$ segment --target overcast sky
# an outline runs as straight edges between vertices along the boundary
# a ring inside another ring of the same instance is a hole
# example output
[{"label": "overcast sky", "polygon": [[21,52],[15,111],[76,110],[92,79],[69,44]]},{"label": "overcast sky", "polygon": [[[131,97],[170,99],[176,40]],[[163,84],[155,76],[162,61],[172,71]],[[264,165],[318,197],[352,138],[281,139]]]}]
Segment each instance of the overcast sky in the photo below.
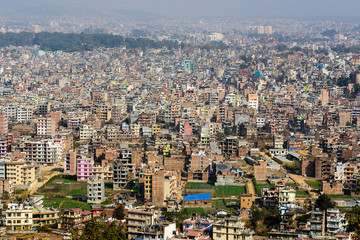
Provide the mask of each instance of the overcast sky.
[{"label": "overcast sky", "polygon": [[[339,16],[360,17],[360,0],[0,0],[0,11],[19,12],[30,11],[39,7],[46,8],[54,8],[57,10],[62,7],[67,8],[75,7],[77,8],[92,9],[109,11],[110,10],[135,10],[144,11],[164,16],[185,17],[208,16],[228,16],[251,17],[289,17],[293,16],[297,17],[302,16],[320,17],[327,16]],[[54,12],[54,9],[49,10]]]}]

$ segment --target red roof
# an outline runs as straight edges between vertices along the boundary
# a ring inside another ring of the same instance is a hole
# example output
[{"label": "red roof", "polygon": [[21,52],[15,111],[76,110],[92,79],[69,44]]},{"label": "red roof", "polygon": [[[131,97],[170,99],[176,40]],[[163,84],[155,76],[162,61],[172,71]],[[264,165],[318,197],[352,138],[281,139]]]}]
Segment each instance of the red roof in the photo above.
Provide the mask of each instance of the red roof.
[{"label": "red roof", "polygon": [[83,210],[79,208],[75,208],[68,211],[72,212],[76,212],[81,211]]},{"label": "red roof", "polygon": [[88,211],[84,211],[83,213],[82,211],[82,215],[88,215],[92,213],[93,212]]}]

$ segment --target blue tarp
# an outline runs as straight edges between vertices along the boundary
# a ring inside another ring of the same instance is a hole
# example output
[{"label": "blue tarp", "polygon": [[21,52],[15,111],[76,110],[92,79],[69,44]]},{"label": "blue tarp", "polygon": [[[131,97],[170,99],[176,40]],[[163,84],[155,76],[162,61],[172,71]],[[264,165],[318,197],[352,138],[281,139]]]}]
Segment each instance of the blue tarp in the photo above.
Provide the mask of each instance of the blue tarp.
[{"label": "blue tarp", "polygon": [[202,200],[211,200],[211,195],[209,193],[205,193],[203,194],[189,195],[184,198],[183,201],[187,201]]}]

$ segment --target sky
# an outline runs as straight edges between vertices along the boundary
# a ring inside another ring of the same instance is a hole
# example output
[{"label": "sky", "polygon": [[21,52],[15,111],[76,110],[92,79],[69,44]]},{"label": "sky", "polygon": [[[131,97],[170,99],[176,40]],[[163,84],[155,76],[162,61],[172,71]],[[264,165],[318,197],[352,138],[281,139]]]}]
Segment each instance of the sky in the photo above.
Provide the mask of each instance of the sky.
[{"label": "sky", "polygon": [[360,0],[0,0],[0,14],[34,13],[38,15],[43,11],[37,11],[40,9],[45,10],[52,14],[56,14],[60,12],[64,9],[70,9],[74,12],[89,11],[91,10],[96,11],[133,10],[147,12],[158,15],[168,17],[196,17],[200,16],[213,17],[224,17],[228,16],[247,17],[327,17],[331,16],[344,17],[360,17]]}]

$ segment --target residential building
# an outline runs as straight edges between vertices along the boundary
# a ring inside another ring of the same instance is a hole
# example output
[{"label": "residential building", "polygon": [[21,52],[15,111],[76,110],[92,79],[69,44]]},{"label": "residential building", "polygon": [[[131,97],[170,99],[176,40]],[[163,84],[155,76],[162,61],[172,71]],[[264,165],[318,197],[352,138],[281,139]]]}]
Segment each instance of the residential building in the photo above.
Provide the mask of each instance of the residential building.
[{"label": "residential building", "polygon": [[92,203],[99,204],[105,201],[104,184],[104,180],[97,176],[91,176],[87,183],[87,201],[88,203]]},{"label": "residential building", "polygon": [[90,159],[86,159],[79,157],[77,159],[77,181],[88,181],[92,175],[92,169],[93,163]]},{"label": "residential building", "polygon": [[30,207],[27,207],[21,204],[16,204],[12,203],[8,205],[8,209],[6,210],[5,211],[5,224],[7,233],[32,233],[33,231],[33,213]]}]

